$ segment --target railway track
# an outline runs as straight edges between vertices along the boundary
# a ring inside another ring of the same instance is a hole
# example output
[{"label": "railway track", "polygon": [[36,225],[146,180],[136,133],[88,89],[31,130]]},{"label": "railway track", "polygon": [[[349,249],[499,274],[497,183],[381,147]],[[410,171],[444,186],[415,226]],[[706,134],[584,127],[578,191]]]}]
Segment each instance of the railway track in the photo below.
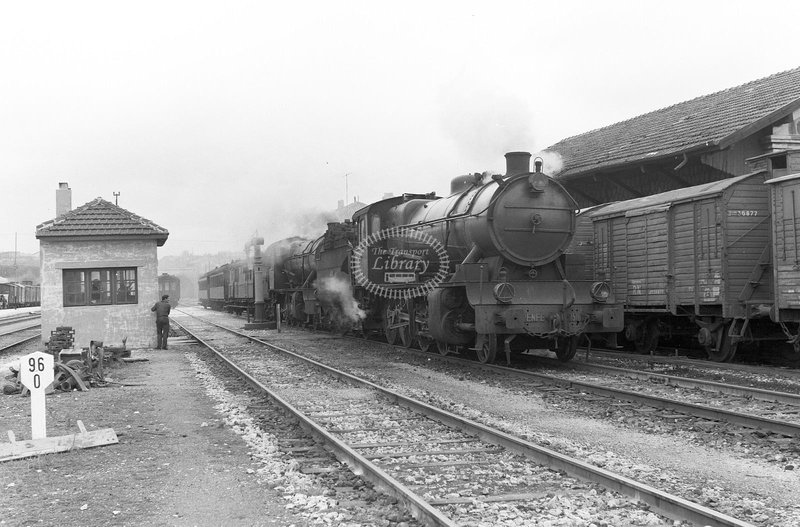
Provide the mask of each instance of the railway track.
[{"label": "railway track", "polygon": [[41,317],[40,312],[34,311],[19,311],[5,315],[9,312],[0,311],[0,313],[7,316],[0,316],[0,325],[4,325],[5,323],[9,323],[32,318],[37,318]]},{"label": "railway track", "polygon": [[41,326],[41,317],[39,313],[26,313],[24,314],[14,315],[0,318],[0,336],[23,329],[33,328]]},{"label": "railway track", "polygon": [[[439,357],[443,360],[455,363],[466,361],[477,367],[501,373],[506,376],[516,376],[532,381],[531,386],[551,386],[673,412],[666,415],[676,418],[687,416],[713,421],[722,421],[747,428],[765,430],[778,434],[800,437],[800,394],[678,376],[647,372],[630,368],[622,368],[576,361],[565,364],[545,357],[535,357],[537,368],[545,364],[556,370],[552,375],[533,370],[489,364],[479,365],[467,358],[456,355],[447,355]],[[645,381],[637,387],[639,391],[631,391],[629,379]],[[426,352],[395,346],[409,353],[427,355]],[[745,367],[731,368],[737,371],[747,371]],[[732,406],[739,410],[726,409]]]},{"label": "railway track", "polygon": [[[396,497],[422,522],[429,525],[459,525],[475,515],[498,514],[487,522],[499,523],[510,509],[523,521],[536,521],[536,510],[555,493],[571,487],[587,491],[570,493],[570,499],[589,499],[595,485],[636,498],[664,516],[703,525],[750,525],[745,522],[638,482],[435,407],[244,334],[223,338],[216,334],[212,343],[202,339],[208,323],[181,316],[181,322],[205,345],[218,354],[253,386],[267,393],[293,414],[356,472]],[[278,352],[266,354],[250,347],[244,342],[254,342]],[[565,480],[562,470],[577,480]],[[468,468],[470,477],[462,476]]]},{"label": "railway track", "polygon": [[[577,361],[566,364],[538,356],[533,357],[537,370],[505,367],[497,365],[481,365],[460,355],[436,356],[444,361],[456,364],[467,362],[472,367],[497,372],[508,378],[516,377],[528,382],[528,387],[538,390],[559,390],[580,395],[589,394],[611,401],[620,411],[625,406],[639,406],[660,410],[650,415],[654,419],[672,421],[690,418],[695,419],[700,428],[707,429],[707,424],[727,423],[729,427],[739,427],[752,430],[759,436],[778,441],[785,446],[790,438],[800,438],[800,395],[776,390],[760,389],[743,385],[709,381],[672,375],[664,375],[632,369],[618,368]],[[394,345],[393,349],[422,357],[431,357],[429,353]],[[542,363],[553,366],[558,370],[551,374],[540,373]],[[740,365],[731,365],[735,371],[748,372],[747,368]],[[630,379],[645,381],[637,384],[631,389]],[[593,372],[593,376],[583,375],[573,370]]]},{"label": "railway track", "polygon": [[[668,411],[667,417],[676,418],[688,416],[711,421],[721,421],[751,429],[764,430],[786,436],[800,437],[800,395],[797,394],[692,378],[646,372],[629,368],[620,368],[585,362],[571,362],[566,364],[546,358],[536,357],[537,365],[546,364],[558,370],[550,375],[536,371],[492,364],[480,364],[459,355],[444,355],[440,360],[456,363],[469,362],[471,366],[529,380],[533,388],[544,386],[590,394],[611,399]],[[645,393],[644,389],[632,392],[628,379],[647,381],[636,388],[646,387],[652,393]],[[418,350],[395,346],[407,353],[425,356],[430,355]],[[587,372],[595,375],[582,375],[578,372]],[[739,371],[747,371],[742,367],[733,369]],[[740,410],[733,410],[725,408],[732,406]]]},{"label": "railway track", "polygon": [[681,354],[672,355],[666,354],[642,354],[592,348],[587,355],[585,347],[576,356],[577,360],[585,362],[600,362],[608,364],[628,364],[633,363],[646,364],[651,367],[660,366],[667,366],[674,369],[701,369],[719,372],[746,373],[759,373],[773,375],[779,372],[783,376],[800,380],[800,370],[784,366],[756,364],[750,364],[735,362],[717,362],[699,358],[694,358]]},{"label": "railway track", "polygon": [[[521,376],[530,380],[536,385],[546,385],[670,411],[683,415],[714,421],[722,421],[753,429],[761,429],[788,436],[800,436],[800,397],[794,394],[752,389],[745,387],[720,383],[704,383],[690,379],[649,376],[633,371],[613,371],[614,375],[603,369],[587,373],[566,369],[549,374],[494,365],[486,365],[483,367],[509,375]],[[649,381],[637,385],[635,392],[631,388],[630,377]],[[763,417],[771,413],[775,418]],[[789,407],[774,405],[778,402]],[[756,394],[761,401],[754,400]],[[737,410],[727,409],[734,406]],[[653,378],[660,382],[652,382]]]},{"label": "railway track", "polygon": [[32,341],[41,337],[40,325],[38,324],[32,326],[20,328],[10,331],[0,333],[0,354]]}]

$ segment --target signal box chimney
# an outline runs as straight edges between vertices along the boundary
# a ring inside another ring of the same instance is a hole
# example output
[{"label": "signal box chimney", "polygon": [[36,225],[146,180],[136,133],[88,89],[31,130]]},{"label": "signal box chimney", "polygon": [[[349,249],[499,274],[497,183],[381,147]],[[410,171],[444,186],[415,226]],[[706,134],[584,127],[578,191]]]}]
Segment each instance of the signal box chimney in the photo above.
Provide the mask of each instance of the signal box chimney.
[{"label": "signal box chimney", "polygon": [[56,215],[59,216],[71,211],[71,190],[67,182],[60,182],[59,187],[56,191]]}]

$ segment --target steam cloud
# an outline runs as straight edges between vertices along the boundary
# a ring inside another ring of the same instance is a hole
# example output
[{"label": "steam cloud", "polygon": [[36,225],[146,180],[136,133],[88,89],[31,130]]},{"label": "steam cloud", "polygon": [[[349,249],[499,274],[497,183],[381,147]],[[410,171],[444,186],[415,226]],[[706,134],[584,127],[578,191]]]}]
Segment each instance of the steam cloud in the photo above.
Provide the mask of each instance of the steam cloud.
[{"label": "steam cloud", "polygon": [[533,121],[533,114],[527,102],[513,95],[498,93],[493,89],[477,86],[474,79],[469,81],[454,83],[441,98],[441,121],[444,129],[454,141],[460,153],[468,159],[484,162],[485,160],[502,159],[502,155],[509,151],[528,151],[534,142],[532,125]]},{"label": "steam cloud", "polygon": [[319,297],[322,302],[333,307],[335,316],[339,313],[342,319],[332,321],[342,326],[345,323],[352,324],[357,322],[366,318],[366,312],[358,306],[358,303],[352,294],[350,281],[347,275],[342,274],[329,277],[325,277],[317,280],[316,285]]},{"label": "steam cloud", "polygon": [[564,164],[562,156],[556,152],[546,151],[541,151],[532,157],[541,157],[543,161],[543,172],[551,176],[555,176],[563,170]]},{"label": "steam cloud", "polygon": [[286,199],[279,203],[271,204],[260,211],[259,217],[253,221],[258,227],[259,232],[264,233],[265,241],[269,244],[276,240],[292,237],[299,237],[309,239],[315,239],[325,233],[328,223],[340,222],[351,217],[352,211],[341,217],[338,210],[320,211],[308,208],[301,202],[291,199]]}]

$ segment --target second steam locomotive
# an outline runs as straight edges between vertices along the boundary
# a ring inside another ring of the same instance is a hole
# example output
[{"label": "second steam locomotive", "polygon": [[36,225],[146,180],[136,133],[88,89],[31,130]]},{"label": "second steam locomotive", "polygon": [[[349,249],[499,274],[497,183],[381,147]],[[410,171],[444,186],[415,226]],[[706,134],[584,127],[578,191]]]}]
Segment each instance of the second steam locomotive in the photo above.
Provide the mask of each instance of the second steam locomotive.
[{"label": "second steam locomotive", "polygon": [[434,346],[441,354],[472,348],[481,362],[493,362],[499,350],[509,355],[532,348],[552,348],[563,362],[572,359],[584,334],[613,336],[623,329],[623,308],[615,302],[613,286],[606,280],[585,280],[583,254],[567,254],[576,229],[577,205],[563,187],[543,172],[539,159],[531,173],[529,152],[506,153],[506,175],[468,175],[452,179],[450,196],[442,198],[431,194],[406,194],[371,203],[355,213],[350,221],[329,224],[326,233],[317,239],[291,238],[275,242],[264,250],[262,267],[257,244],[252,259],[229,263],[203,275],[199,281],[200,302],[205,306],[242,312],[255,304],[254,290],[264,290],[265,313],[273,313],[275,304],[281,306],[281,317],[291,324],[303,324],[335,330],[384,335],[389,342],[428,349]]}]

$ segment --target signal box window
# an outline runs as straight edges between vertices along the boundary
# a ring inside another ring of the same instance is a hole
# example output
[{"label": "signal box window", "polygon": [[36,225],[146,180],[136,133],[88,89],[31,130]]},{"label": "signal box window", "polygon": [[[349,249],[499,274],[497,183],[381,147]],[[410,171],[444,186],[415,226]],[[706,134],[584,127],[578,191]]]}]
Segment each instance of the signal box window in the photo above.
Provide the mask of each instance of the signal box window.
[{"label": "signal box window", "polygon": [[64,299],[64,307],[124,304],[136,304],[138,300],[138,288],[136,268],[110,268],[108,269],[95,269],[63,270]]}]

